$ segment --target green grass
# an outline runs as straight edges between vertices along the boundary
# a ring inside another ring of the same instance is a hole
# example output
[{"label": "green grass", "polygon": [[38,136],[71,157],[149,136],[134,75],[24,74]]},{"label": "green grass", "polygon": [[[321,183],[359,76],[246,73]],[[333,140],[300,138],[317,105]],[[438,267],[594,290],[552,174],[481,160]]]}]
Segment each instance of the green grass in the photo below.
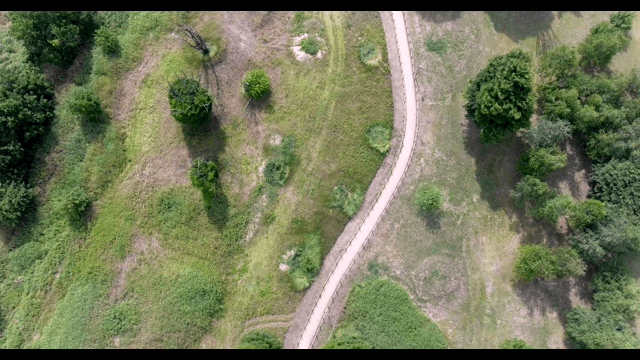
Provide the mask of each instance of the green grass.
[{"label": "green grass", "polygon": [[405,290],[398,284],[384,278],[374,278],[359,284],[354,285],[349,295],[345,310],[344,323],[339,326],[345,328],[353,327],[357,333],[361,334],[363,339],[374,348],[381,349],[440,349],[447,348],[447,338],[437,325],[428,318],[415,306]]},{"label": "green grass", "polygon": [[442,56],[446,53],[447,47],[447,43],[446,39],[442,38],[435,39],[432,37],[430,37],[425,39],[425,45],[427,49],[428,50]]}]

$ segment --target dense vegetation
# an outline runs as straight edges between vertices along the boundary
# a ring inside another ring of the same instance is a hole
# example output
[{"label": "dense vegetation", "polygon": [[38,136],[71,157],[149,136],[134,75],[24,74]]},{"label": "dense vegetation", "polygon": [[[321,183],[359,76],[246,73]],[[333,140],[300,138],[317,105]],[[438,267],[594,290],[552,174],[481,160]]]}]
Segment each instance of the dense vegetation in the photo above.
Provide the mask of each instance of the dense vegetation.
[{"label": "dense vegetation", "polygon": [[427,184],[419,187],[416,192],[414,201],[419,207],[421,211],[427,213],[442,209],[443,200],[441,191],[438,188],[431,184]]},{"label": "dense vegetation", "polygon": [[252,69],[246,73],[242,81],[243,91],[252,99],[258,99],[262,98],[267,95],[270,91],[270,79],[263,69]]},{"label": "dense vegetation", "polygon": [[207,121],[211,113],[213,104],[211,96],[205,88],[201,87],[198,81],[194,79],[178,77],[169,87],[168,95],[171,114],[178,122],[192,126],[197,126],[201,125]]}]

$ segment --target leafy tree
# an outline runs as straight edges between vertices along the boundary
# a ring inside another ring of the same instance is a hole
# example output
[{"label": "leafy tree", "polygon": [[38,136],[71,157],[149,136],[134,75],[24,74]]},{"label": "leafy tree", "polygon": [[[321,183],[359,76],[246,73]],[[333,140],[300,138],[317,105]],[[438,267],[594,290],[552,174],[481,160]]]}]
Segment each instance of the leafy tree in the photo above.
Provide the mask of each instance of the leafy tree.
[{"label": "leafy tree", "polygon": [[623,32],[608,22],[601,22],[592,28],[586,39],[579,45],[578,50],[581,56],[580,62],[584,66],[606,66],[610,62],[614,55],[628,45],[629,39],[625,36]]},{"label": "leafy tree", "polygon": [[250,98],[255,99],[259,99],[267,95],[270,91],[270,79],[263,69],[254,69],[248,71],[245,75],[242,81],[243,90]]},{"label": "leafy tree", "polygon": [[553,121],[557,121],[566,120],[570,122],[574,121],[575,115],[581,107],[578,90],[573,88],[571,89],[564,89],[554,86],[547,89],[543,89],[543,118]]},{"label": "leafy tree", "polygon": [[501,349],[533,349],[533,347],[529,345],[527,345],[525,341],[521,339],[515,338],[508,338],[503,341],[500,346]]},{"label": "leafy tree", "polygon": [[578,68],[578,58],[576,49],[565,45],[561,45],[553,49],[544,53],[541,58],[539,70],[542,74],[556,79],[557,80],[562,80],[566,77],[574,73]]},{"label": "leafy tree", "polygon": [[414,201],[416,205],[419,205],[420,209],[424,212],[429,212],[441,209],[443,200],[440,190],[431,184],[427,184],[418,188],[416,192]]},{"label": "leafy tree", "polygon": [[636,216],[640,215],[640,169],[637,164],[630,161],[621,161],[614,160],[605,164],[595,166],[591,179],[593,183],[593,198],[602,202],[626,209],[631,210]]},{"label": "leafy tree", "polygon": [[193,126],[200,126],[208,120],[212,110],[212,96],[201,86],[197,80],[186,78],[178,78],[170,85],[168,93],[171,114],[178,122]]},{"label": "leafy tree", "polygon": [[567,120],[550,121],[543,118],[538,123],[538,124],[524,133],[524,138],[531,146],[536,147],[548,148],[557,144],[557,142],[570,137],[571,131],[571,125]]},{"label": "leafy tree", "polygon": [[192,185],[197,188],[203,191],[214,191],[218,186],[218,172],[216,163],[213,161],[208,161],[205,159],[200,157],[193,160],[192,165],[189,170],[189,177]]},{"label": "leafy tree", "polygon": [[544,178],[551,172],[566,166],[567,156],[557,145],[550,147],[541,147],[531,148],[519,157],[516,166],[522,175],[525,176],[529,175],[539,178]]},{"label": "leafy tree", "polygon": [[66,106],[72,114],[81,118],[91,121],[95,121],[102,114],[101,101],[97,94],[91,89],[84,87],[74,87],[69,94],[66,100]]},{"label": "leafy tree", "polygon": [[257,349],[281,349],[283,345],[282,343],[276,336],[269,332],[258,330],[254,330],[244,335],[240,342],[240,345],[248,345],[252,348]]},{"label": "leafy tree", "polygon": [[32,189],[27,188],[23,183],[8,182],[0,183],[0,223],[8,225],[15,225],[20,217],[22,215],[33,198],[34,194]]},{"label": "leafy tree", "polygon": [[90,39],[93,34],[95,26],[93,13],[85,11],[12,11],[7,15],[11,21],[10,31],[17,39],[22,40],[27,51],[29,60],[34,64],[39,65],[48,62],[59,66],[66,67],[71,64],[77,53],[80,45]]},{"label": "leafy tree", "polygon": [[595,199],[587,199],[574,205],[570,212],[568,220],[569,223],[573,229],[580,230],[584,229],[592,225],[602,219],[606,216],[605,204]]},{"label": "leafy tree", "polygon": [[120,45],[115,31],[107,27],[100,27],[96,32],[94,36],[96,44],[101,47],[103,51],[106,55],[117,54],[120,49]]},{"label": "leafy tree", "polygon": [[497,56],[490,60],[488,64],[476,77],[470,84],[465,95],[467,102],[465,106],[468,115],[481,128],[480,135],[480,140],[485,143],[497,143],[510,132],[530,126],[530,118],[533,113],[534,100],[532,85],[531,57],[519,48],[504,55]]},{"label": "leafy tree", "polygon": [[360,334],[357,333],[353,334],[344,334],[335,338],[331,339],[320,348],[322,349],[372,349],[372,346],[364,340]]},{"label": "leafy tree", "polygon": [[635,18],[635,13],[631,11],[620,11],[615,13],[610,16],[610,21],[613,26],[621,31],[626,32],[631,30],[633,22]]}]

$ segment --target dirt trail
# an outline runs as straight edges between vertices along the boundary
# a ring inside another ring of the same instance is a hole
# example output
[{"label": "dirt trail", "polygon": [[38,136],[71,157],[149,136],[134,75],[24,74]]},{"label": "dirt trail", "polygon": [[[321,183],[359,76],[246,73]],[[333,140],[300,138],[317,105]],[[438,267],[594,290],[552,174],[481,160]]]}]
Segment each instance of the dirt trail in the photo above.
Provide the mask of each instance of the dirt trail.
[{"label": "dirt trail", "polygon": [[[321,291],[319,297],[303,330],[301,337],[292,345],[291,333],[287,334],[290,339],[285,339],[285,347],[312,348],[316,334],[335,293],[344,275],[347,271],[385,210],[401,181],[408,166],[415,140],[417,107],[416,103],[415,90],[408,39],[402,12],[393,12],[392,14],[395,25],[401,63],[400,69],[392,66],[391,71],[394,78],[401,77],[404,87],[404,94],[406,101],[406,127],[401,150],[388,180],[378,198],[353,239],[340,258]],[[324,267],[331,266],[329,262],[325,262]],[[394,107],[400,106],[394,100]]]}]

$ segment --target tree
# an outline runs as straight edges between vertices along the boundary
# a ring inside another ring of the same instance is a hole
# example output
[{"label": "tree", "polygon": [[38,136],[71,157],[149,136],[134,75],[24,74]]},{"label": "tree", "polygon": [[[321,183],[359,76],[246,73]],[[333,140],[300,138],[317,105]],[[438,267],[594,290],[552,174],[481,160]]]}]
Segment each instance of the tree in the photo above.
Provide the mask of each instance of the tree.
[{"label": "tree", "polygon": [[254,69],[248,71],[245,75],[242,81],[243,90],[250,98],[255,99],[259,99],[267,95],[270,91],[270,79],[263,69]]},{"label": "tree", "polygon": [[565,45],[561,45],[553,49],[544,53],[541,58],[539,70],[543,74],[560,81],[564,80],[564,78],[574,73],[578,68],[578,61],[577,52],[575,48]]},{"label": "tree", "polygon": [[543,95],[543,118],[553,121],[558,121],[565,120],[573,123],[575,115],[579,110],[581,105],[578,91],[575,89],[564,89],[553,86],[549,88],[544,88]]},{"label": "tree", "polygon": [[522,175],[525,176],[530,175],[539,178],[544,178],[551,172],[566,166],[567,156],[556,144],[551,147],[537,147],[528,149],[526,152],[519,157],[516,166]]},{"label": "tree", "polygon": [[182,42],[186,44],[192,48],[200,52],[204,56],[209,55],[210,51],[206,42],[202,36],[190,25],[181,25],[177,27],[186,38],[181,38]]},{"label": "tree", "polygon": [[95,39],[95,43],[102,48],[104,54],[108,55],[117,54],[120,49],[120,45],[115,31],[107,27],[100,27],[95,33],[94,37]]},{"label": "tree", "polygon": [[414,203],[420,207],[423,212],[429,212],[441,209],[443,200],[440,190],[431,184],[427,184],[422,186],[416,191],[415,196]]},{"label": "tree", "polygon": [[527,142],[530,145],[534,147],[551,147],[557,144],[557,142],[570,137],[571,131],[571,125],[567,120],[550,121],[543,118],[538,123],[538,124],[524,133],[524,137]]},{"label": "tree", "polygon": [[8,225],[15,225],[20,217],[24,212],[26,208],[33,198],[34,194],[32,189],[27,188],[23,183],[6,182],[4,183],[0,183],[0,223]]},{"label": "tree", "polygon": [[85,11],[23,11],[15,12],[11,11],[8,16],[11,21],[10,31],[17,39],[22,40],[27,51],[29,60],[37,66],[48,62],[63,67],[70,65],[76,55],[80,45],[90,39],[93,34],[95,26],[93,13]]},{"label": "tree", "polygon": [[199,126],[206,122],[209,118],[212,110],[212,98],[206,89],[202,88],[197,80],[188,78],[180,77],[170,84],[168,94],[171,114],[178,122],[193,126]]},{"label": "tree", "polygon": [[576,230],[582,230],[592,225],[602,219],[606,216],[605,204],[595,199],[586,199],[575,204],[571,210],[568,221],[572,228]]},{"label": "tree", "polygon": [[218,175],[217,166],[214,161],[208,161],[205,159],[200,157],[193,160],[192,165],[189,170],[189,177],[192,185],[201,190],[214,190],[218,185]]},{"label": "tree", "polygon": [[636,216],[640,216],[640,169],[637,164],[630,161],[622,161],[614,160],[604,164],[595,166],[591,179],[593,183],[593,198],[611,205],[632,211]]},{"label": "tree", "polygon": [[269,332],[258,330],[254,330],[244,335],[240,342],[240,345],[249,345],[255,349],[282,349],[282,343],[276,336]]},{"label": "tree", "polygon": [[562,216],[567,215],[573,206],[573,202],[572,198],[564,194],[560,194],[555,191],[551,191],[547,200],[539,206],[534,207],[528,210],[527,214],[537,219],[543,219],[556,226],[559,217]]},{"label": "tree", "polygon": [[525,341],[521,339],[515,338],[508,338],[503,341],[500,346],[501,349],[533,349],[533,347],[529,345],[527,345]]},{"label": "tree", "polygon": [[610,21],[613,26],[621,31],[626,32],[631,30],[633,22],[635,18],[635,13],[631,11],[620,11],[615,13],[610,16]]},{"label": "tree", "polygon": [[581,56],[580,64],[584,66],[595,66],[604,67],[610,62],[614,55],[628,45],[629,39],[625,36],[623,32],[608,22],[601,22],[592,28],[589,35],[578,47],[578,51]]},{"label": "tree", "polygon": [[531,57],[519,48],[504,55],[497,56],[490,60],[487,66],[476,76],[467,89],[465,97],[467,102],[465,106],[468,115],[481,128],[480,135],[480,140],[485,143],[497,143],[510,132],[523,128],[528,128],[530,124],[529,119],[533,113],[534,99],[532,84]]},{"label": "tree", "polygon": [[74,115],[86,120],[93,121],[97,120],[102,113],[101,102],[97,94],[91,89],[84,87],[74,87],[69,94],[66,100],[66,105],[69,111]]}]

